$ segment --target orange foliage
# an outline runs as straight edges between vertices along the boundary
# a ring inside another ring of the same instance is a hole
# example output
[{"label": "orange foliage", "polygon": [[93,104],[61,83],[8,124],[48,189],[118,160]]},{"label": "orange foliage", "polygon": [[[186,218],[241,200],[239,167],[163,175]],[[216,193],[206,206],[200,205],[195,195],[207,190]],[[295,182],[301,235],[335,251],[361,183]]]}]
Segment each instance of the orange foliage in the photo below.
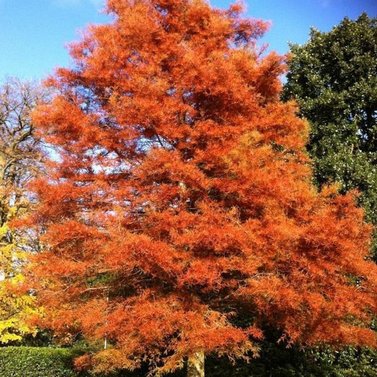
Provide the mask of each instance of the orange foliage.
[{"label": "orange foliage", "polygon": [[33,271],[41,302],[46,309],[46,323],[62,334],[81,332],[90,340],[108,339],[110,348],[96,355],[90,363],[85,357],[78,364],[94,363],[98,370],[119,367],[136,368],[147,359],[155,370],[166,371],[180,367],[187,354],[199,351],[219,353],[235,357],[255,353],[265,325],[271,326],[280,332],[282,340],[308,345],[321,342],[376,345],[376,335],[367,328],[372,315],[376,313],[377,266],[367,260],[370,226],[364,223],[362,210],[356,207],[353,193],[340,197],[333,186],[318,193],[311,181],[312,173],[304,148],[308,134],[308,125],[297,117],[295,104],[279,102],[280,85],[279,76],[284,70],[283,58],[273,53],[264,57],[254,44],[267,28],[265,23],[240,17],[241,7],[235,4],[227,11],[213,9],[202,0],[108,0],[108,11],[115,17],[111,24],[90,27],[83,40],[70,46],[75,68],[61,69],[47,82],[59,92],[53,101],[40,106],[34,114],[34,120],[45,140],[55,148],[57,155],[51,161],[50,175],[33,183],[41,203],[30,222],[43,229],[44,252],[36,256]]}]

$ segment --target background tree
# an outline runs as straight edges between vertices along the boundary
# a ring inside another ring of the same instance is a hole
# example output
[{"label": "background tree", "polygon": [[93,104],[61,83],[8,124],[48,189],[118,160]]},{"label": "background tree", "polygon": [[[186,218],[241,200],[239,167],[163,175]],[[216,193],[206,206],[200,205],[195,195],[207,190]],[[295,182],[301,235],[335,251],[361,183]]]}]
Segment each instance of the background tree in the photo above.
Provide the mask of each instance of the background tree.
[{"label": "background tree", "polygon": [[93,364],[98,371],[116,368],[134,369],[147,362],[153,372],[164,373],[181,367],[187,357],[189,376],[204,376],[204,354],[213,354],[247,358],[256,354],[264,329],[273,328],[281,342],[309,345],[324,341],[333,344],[353,343],[376,345],[376,335],[369,327],[370,318],[376,310],[376,265],[363,259],[368,252],[370,227],[363,222],[363,211],[354,205],[354,195],[338,196],[335,187],[328,187],[319,193],[311,183],[312,174],[305,151],[307,124],[295,115],[297,109],[293,104],[280,102],[280,75],[283,71],[282,58],[274,53],[261,57],[255,43],[267,26],[261,21],[241,18],[241,6],[235,5],[227,10],[215,10],[203,1],[172,0],[138,1],[109,0],[107,6],[114,19],[110,24],[90,27],[82,41],[72,45],[73,69],[60,69],[48,82],[58,93],[53,100],[39,107],[33,117],[45,141],[55,148],[56,155],[50,162],[49,175],[34,182],[34,189],[40,201],[37,210],[26,223],[44,229],[44,251],[38,254],[32,267],[39,298],[46,309],[45,323],[66,338],[83,334],[87,339],[104,343],[106,348],[92,357],[78,359],[80,365]]},{"label": "background tree", "polygon": [[[308,119],[311,125],[311,133],[308,148],[315,165],[315,177],[320,186],[329,182],[340,182],[343,192],[355,188],[361,191],[360,202],[366,210],[367,220],[377,225],[377,20],[364,14],[354,21],[346,18],[330,32],[324,33],[312,29],[308,43],[301,45],[291,45],[291,58],[288,64],[289,70],[284,91],[284,99],[293,98],[299,103],[300,115]],[[373,257],[377,259],[377,234],[375,234]]]},{"label": "background tree", "polygon": [[25,317],[35,311],[34,299],[19,287],[24,278],[20,269],[26,260],[26,254],[36,248],[36,241],[33,235],[28,231],[18,231],[11,228],[11,221],[28,213],[30,200],[26,186],[30,180],[35,177],[40,167],[41,155],[38,146],[38,140],[34,136],[33,126],[30,120],[30,113],[37,100],[42,97],[42,90],[38,89],[36,85],[29,83],[24,83],[16,79],[8,79],[0,88],[0,343],[7,343],[13,341],[20,340],[22,336],[33,331],[25,322]]}]

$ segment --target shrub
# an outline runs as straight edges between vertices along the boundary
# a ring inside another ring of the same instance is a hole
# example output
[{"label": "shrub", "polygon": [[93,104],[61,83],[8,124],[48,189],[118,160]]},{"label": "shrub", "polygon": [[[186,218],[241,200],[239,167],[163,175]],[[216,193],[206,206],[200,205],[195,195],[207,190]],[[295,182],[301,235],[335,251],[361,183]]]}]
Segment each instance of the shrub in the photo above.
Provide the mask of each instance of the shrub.
[{"label": "shrub", "polygon": [[75,355],[73,350],[65,348],[30,347],[4,347],[0,349],[0,377],[76,377],[80,375],[74,372],[72,361]]},{"label": "shrub", "polygon": [[[339,377],[372,377],[377,376],[377,351],[366,349],[349,347],[341,351],[332,351],[328,349],[320,350],[315,348],[304,352],[296,348],[288,348],[267,343],[262,348],[260,358],[251,361],[251,363],[237,362],[233,365],[226,358],[220,359],[213,357],[208,357],[206,361],[206,376],[211,377]],[[121,371],[107,375],[91,375],[75,372],[73,368],[73,359],[84,351],[77,348],[19,347],[5,347],[0,349],[0,377],[146,377],[148,367],[134,372]],[[185,371],[181,370],[166,377],[185,377]]]}]

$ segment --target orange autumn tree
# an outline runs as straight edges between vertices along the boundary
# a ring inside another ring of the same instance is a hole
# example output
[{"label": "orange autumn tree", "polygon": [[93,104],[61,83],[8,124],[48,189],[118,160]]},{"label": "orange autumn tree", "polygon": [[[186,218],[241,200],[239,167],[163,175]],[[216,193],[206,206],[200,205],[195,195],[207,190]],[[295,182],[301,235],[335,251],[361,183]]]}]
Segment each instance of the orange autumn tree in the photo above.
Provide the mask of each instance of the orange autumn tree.
[{"label": "orange autumn tree", "polygon": [[74,68],[58,70],[47,83],[58,92],[53,100],[40,106],[33,116],[41,134],[54,150],[49,166],[49,175],[35,182],[33,186],[40,203],[29,222],[43,232],[44,251],[35,257],[32,269],[39,299],[46,311],[44,324],[64,336],[82,335],[94,342],[105,342],[106,348],[89,358],[81,358],[77,364],[90,363],[98,371],[120,368],[135,369],[147,362],[152,372],[163,373],[182,367],[187,358],[190,376],[203,376],[203,355],[214,354],[245,358],[256,355],[265,328],[274,328],[280,335],[280,341],[306,346],[320,343],[376,345],[376,335],[369,327],[371,317],[376,314],[377,282],[376,265],[366,260],[371,229],[363,220],[363,211],[354,204],[354,194],[338,195],[334,186],[318,192],[313,184],[310,163],[304,149],[308,133],[307,124],[296,116],[294,103],[281,103],[279,75],[284,71],[283,58],[274,53],[265,56],[255,44],[267,27],[262,21],[242,18],[240,5],[233,5],[227,10],[214,9],[202,0],[108,0],[107,10],[114,18],[110,24],[89,27],[80,42],[71,45]]}]

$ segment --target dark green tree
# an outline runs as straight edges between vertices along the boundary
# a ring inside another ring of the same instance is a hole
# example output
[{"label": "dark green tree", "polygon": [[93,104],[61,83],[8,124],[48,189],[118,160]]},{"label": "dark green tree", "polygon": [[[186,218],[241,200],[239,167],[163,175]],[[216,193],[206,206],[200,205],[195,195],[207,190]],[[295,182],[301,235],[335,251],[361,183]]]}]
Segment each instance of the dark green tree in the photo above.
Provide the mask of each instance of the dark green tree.
[{"label": "dark green tree", "polygon": [[[312,28],[309,41],[303,45],[291,45],[291,57],[288,63],[289,70],[283,94],[285,100],[294,99],[298,102],[301,115],[309,120],[311,127],[311,135],[308,149],[314,162],[316,179],[319,186],[331,181],[339,182],[344,192],[354,188],[361,192],[360,203],[365,208],[367,219],[377,226],[377,18],[370,18],[365,12],[355,21],[346,18],[329,32],[324,33]],[[374,258],[377,262],[377,232],[375,232],[373,247]]]}]

